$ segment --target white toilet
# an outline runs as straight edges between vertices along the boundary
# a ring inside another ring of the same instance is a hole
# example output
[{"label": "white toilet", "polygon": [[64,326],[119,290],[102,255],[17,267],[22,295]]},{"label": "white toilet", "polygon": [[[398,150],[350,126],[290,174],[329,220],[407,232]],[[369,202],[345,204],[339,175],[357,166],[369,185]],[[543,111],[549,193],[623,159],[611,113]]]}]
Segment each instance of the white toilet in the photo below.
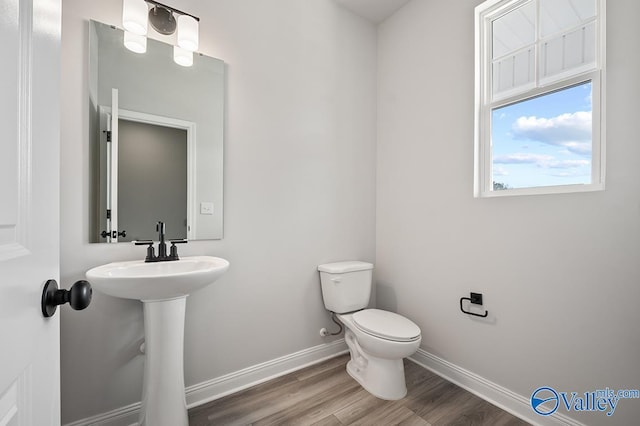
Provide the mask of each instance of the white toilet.
[{"label": "white toilet", "polygon": [[407,392],[405,381],[403,359],[414,353],[419,347],[421,340],[421,331],[417,325],[401,315],[378,309],[365,309],[369,302],[372,286],[372,276],[373,264],[359,261],[348,261],[318,265],[320,275],[323,298],[326,309],[337,314],[336,317],[346,326],[345,339],[350,351],[351,359],[347,365],[347,372],[365,389],[376,397],[387,400],[395,400],[403,398]]}]

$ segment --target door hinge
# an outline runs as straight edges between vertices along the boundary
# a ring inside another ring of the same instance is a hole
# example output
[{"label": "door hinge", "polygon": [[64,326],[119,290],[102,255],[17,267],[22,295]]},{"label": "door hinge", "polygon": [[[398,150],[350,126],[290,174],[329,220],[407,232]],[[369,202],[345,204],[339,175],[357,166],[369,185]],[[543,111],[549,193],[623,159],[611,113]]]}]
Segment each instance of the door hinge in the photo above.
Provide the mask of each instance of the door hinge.
[{"label": "door hinge", "polygon": [[106,135],[106,142],[112,142],[112,131],[108,130],[109,131],[105,131]]},{"label": "door hinge", "polygon": [[107,209],[106,212],[106,217],[107,219],[111,219],[111,209]]}]

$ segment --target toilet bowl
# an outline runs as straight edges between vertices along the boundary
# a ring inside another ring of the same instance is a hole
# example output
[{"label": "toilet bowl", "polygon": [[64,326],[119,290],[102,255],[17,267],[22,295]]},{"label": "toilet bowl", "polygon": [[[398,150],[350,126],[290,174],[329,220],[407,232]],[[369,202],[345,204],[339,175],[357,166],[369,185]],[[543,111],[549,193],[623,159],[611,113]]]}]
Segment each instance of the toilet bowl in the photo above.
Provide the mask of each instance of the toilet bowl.
[{"label": "toilet bowl", "polygon": [[338,315],[337,318],[346,326],[345,340],[349,348],[351,358],[347,365],[347,372],[353,378],[366,390],[376,397],[387,400],[395,400],[403,398],[407,392],[404,371],[403,358],[410,356],[418,350],[421,340],[420,328],[411,321],[401,316],[391,312],[375,309],[366,309],[355,313]]},{"label": "toilet bowl", "polygon": [[349,348],[351,358],[347,365],[347,372],[366,390],[378,398],[389,400],[403,399],[407,392],[405,381],[403,359],[416,352],[421,342],[421,332],[419,327],[408,319],[395,313],[377,309],[366,309],[371,295],[373,264],[359,261],[346,261],[319,265],[318,267],[324,304],[326,309],[335,314],[338,319],[346,327],[345,340]]}]

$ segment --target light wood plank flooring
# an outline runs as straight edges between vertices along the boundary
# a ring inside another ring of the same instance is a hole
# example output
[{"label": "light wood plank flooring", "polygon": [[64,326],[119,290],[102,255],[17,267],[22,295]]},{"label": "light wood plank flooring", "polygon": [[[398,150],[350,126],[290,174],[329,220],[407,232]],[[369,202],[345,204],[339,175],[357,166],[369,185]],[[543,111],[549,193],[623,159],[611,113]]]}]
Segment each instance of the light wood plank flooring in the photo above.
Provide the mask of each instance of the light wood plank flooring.
[{"label": "light wood plank flooring", "polygon": [[385,401],[372,396],[347,374],[345,369],[349,356],[343,355],[195,408],[189,410],[190,426],[228,425],[299,425],[335,426],[350,425],[393,425],[454,426],[471,425],[516,426],[529,424],[521,420],[413,363],[405,360],[408,394],[404,399],[397,401]]}]

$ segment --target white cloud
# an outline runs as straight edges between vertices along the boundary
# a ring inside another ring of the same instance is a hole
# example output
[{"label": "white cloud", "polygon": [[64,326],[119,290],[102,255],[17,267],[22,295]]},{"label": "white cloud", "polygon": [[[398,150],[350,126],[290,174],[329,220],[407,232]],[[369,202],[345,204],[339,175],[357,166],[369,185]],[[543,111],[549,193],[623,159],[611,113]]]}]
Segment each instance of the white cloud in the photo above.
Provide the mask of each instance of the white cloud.
[{"label": "white cloud", "polygon": [[550,173],[550,176],[562,178],[564,178],[582,176],[589,176],[591,172],[582,170],[575,169],[571,169],[573,170],[557,171],[559,172]]},{"label": "white cloud", "polygon": [[589,90],[589,94],[588,95],[585,99],[585,101],[592,105],[592,100],[593,100],[592,96],[593,92],[592,90],[592,86],[590,83],[588,86]]},{"label": "white cloud", "polygon": [[545,166],[549,168],[560,169],[565,169],[585,167],[590,165],[590,161],[586,160],[558,160],[550,162]]},{"label": "white cloud", "polygon": [[572,141],[570,142],[566,142],[562,144],[569,152],[578,154],[583,155],[591,155],[592,145],[591,141],[587,142],[576,142]]},{"label": "white cloud", "polygon": [[493,162],[499,164],[537,164],[554,160],[553,156],[548,155],[525,153],[515,153],[499,156],[494,157]]},{"label": "white cloud", "polygon": [[589,166],[591,161],[587,160],[559,160],[550,155],[523,153],[514,153],[495,157],[493,160],[493,164],[531,164],[541,168],[552,169],[572,169]]},{"label": "white cloud", "polygon": [[569,151],[576,154],[587,155],[591,155],[592,119],[592,112],[580,111],[573,113],[567,113],[551,118],[539,118],[535,116],[525,117],[519,117],[514,123],[512,127],[513,134],[515,138],[530,140],[552,145],[564,147]]},{"label": "white cloud", "polygon": [[493,175],[496,176],[508,176],[509,174],[508,170],[503,167],[499,166],[494,166],[492,170]]}]

